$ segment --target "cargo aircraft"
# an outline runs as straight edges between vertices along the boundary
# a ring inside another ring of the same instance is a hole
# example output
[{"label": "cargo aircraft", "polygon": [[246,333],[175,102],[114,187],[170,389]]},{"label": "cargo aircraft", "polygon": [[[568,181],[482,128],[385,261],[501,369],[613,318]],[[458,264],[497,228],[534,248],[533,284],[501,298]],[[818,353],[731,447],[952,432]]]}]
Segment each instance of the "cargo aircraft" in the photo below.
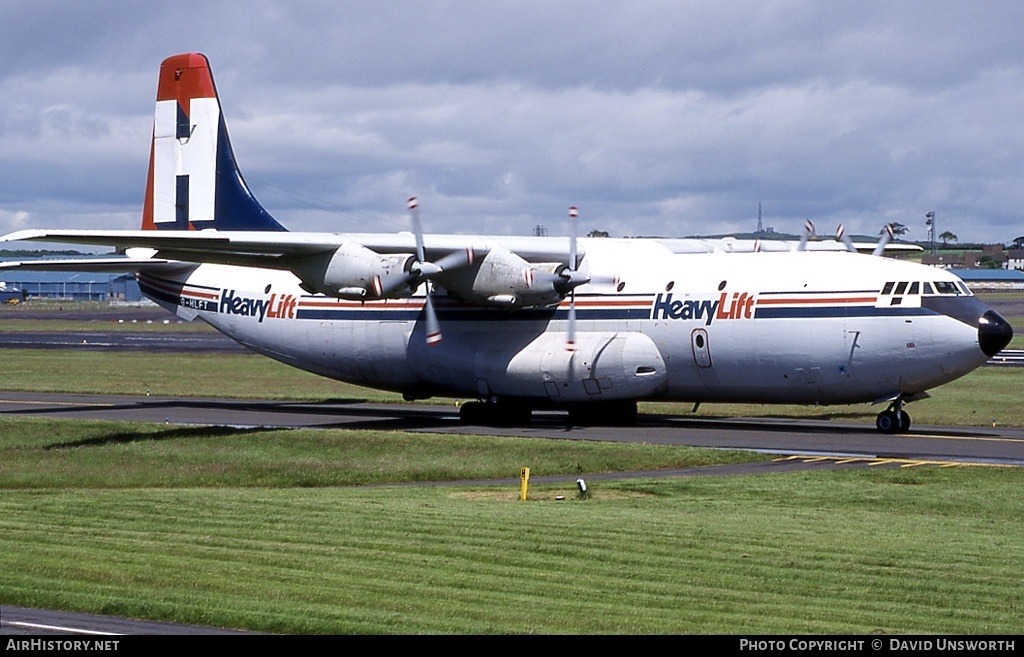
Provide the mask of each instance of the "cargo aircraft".
[{"label": "cargo aircraft", "polygon": [[880,432],[906,432],[911,424],[903,405],[975,369],[1008,344],[1013,332],[1006,320],[977,299],[954,273],[859,252],[849,240],[793,243],[681,239],[576,239],[576,210],[570,211],[570,238],[423,234],[414,199],[410,199],[412,233],[368,234],[288,232],[254,198],[237,168],[207,58],[192,52],[167,58],[160,69],[152,144],[141,230],[23,230],[0,238],[112,246],[118,255],[103,258],[9,263],[4,267],[135,272],[143,293],[184,320],[202,320],[258,353],[330,378],[402,393],[408,400],[443,395],[478,400],[461,405],[461,419],[471,423],[525,422],[536,409],[567,409],[575,422],[626,422],[635,418],[638,400],[776,403],[818,405],[865,403],[886,404],[876,421]]}]

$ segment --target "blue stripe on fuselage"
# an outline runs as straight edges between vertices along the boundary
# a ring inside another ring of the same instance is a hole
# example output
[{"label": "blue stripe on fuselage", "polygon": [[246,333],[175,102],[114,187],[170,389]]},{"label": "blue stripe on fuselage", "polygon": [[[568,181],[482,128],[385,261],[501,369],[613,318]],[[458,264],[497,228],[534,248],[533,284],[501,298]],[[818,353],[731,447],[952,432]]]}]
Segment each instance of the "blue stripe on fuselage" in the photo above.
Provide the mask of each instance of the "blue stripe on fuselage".
[{"label": "blue stripe on fuselage", "polygon": [[755,307],[754,319],[825,318],[872,317],[925,316],[939,314],[925,308],[915,307],[886,307],[880,308],[868,306],[826,306],[824,307],[794,307],[788,308],[766,307]]}]

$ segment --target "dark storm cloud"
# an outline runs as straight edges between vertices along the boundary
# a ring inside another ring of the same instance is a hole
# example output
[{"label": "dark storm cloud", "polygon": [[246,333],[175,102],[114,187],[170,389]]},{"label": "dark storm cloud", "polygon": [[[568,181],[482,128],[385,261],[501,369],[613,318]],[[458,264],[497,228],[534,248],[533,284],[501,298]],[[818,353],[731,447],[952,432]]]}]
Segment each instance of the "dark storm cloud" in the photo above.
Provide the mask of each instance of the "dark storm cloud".
[{"label": "dark storm cloud", "polygon": [[793,232],[810,216],[828,233],[841,221],[853,230],[874,235],[883,222],[897,220],[911,227],[910,237],[924,238],[923,213],[932,209],[962,239],[1007,240],[1021,233],[1024,93],[1023,6],[1018,3],[745,2],[499,3],[457,2],[288,2],[139,3],[0,2],[0,141],[0,230],[31,225],[132,228],[136,223],[149,145],[157,66],[167,55],[196,49],[210,56],[237,154],[250,184],[268,207],[293,229],[404,229],[404,198],[413,192],[423,199],[424,220],[434,231],[526,233],[538,222],[559,233],[565,207],[577,203],[588,221],[615,234],[691,234],[753,229],[759,200],[769,223]]}]

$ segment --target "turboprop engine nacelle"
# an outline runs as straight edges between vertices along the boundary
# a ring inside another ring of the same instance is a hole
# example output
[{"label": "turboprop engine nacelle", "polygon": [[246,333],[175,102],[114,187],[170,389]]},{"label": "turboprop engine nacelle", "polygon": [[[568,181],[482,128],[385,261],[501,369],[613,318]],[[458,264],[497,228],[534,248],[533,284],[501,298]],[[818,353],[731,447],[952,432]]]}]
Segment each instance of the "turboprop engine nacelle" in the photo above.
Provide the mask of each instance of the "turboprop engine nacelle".
[{"label": "turboprop engine nacelle", "polygon": [[416,257],[411,254],[382,255],[355,243],[345,243],[331,254],[316,257],[293,264],[290,268],[303,282],[303,286],[311,291],[338,298],[354,300],[406,297],[412,294],[417,286],[409,284],[413,279],[410,272]]},{"label": "turboprop engine nacelle", "polygon": [[544,306],[560,303],[568,290],[560,285],[565,281],[561,273],[568,267],[561,263],[530,263],[505,248],[492,248],[478,266],[458,273],[441,275],[437,278],[445,288],[469,302],[484,305],[518,308]]}]

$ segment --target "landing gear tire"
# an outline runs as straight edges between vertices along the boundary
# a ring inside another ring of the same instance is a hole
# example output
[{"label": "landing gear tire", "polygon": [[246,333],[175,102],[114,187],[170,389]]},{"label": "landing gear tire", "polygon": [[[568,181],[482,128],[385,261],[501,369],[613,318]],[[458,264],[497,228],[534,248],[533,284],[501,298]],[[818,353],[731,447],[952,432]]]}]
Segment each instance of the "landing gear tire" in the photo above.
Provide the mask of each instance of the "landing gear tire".
[{"label": "landing gear tire", "polygon": [[484,402],[467,402],[462,404],[459,410],[459,419],[462,424],[475,425],[481,425],[486,424],[487,413]]},{"label": "landing gear tire", "polygon": [[906,433],[911,428],[911,417],[906,411],[900,410],[889,409],[879,414],[876,419],[876,427],[881,433],[889,434]]},{"label": "landing gear tire", "polygon": [[893,434],[897,432],[899,427],[899,422],[897,414],[893,411],[887,410],[878,414],[876,418],[876,427],[879,432],[887,434]]}]

